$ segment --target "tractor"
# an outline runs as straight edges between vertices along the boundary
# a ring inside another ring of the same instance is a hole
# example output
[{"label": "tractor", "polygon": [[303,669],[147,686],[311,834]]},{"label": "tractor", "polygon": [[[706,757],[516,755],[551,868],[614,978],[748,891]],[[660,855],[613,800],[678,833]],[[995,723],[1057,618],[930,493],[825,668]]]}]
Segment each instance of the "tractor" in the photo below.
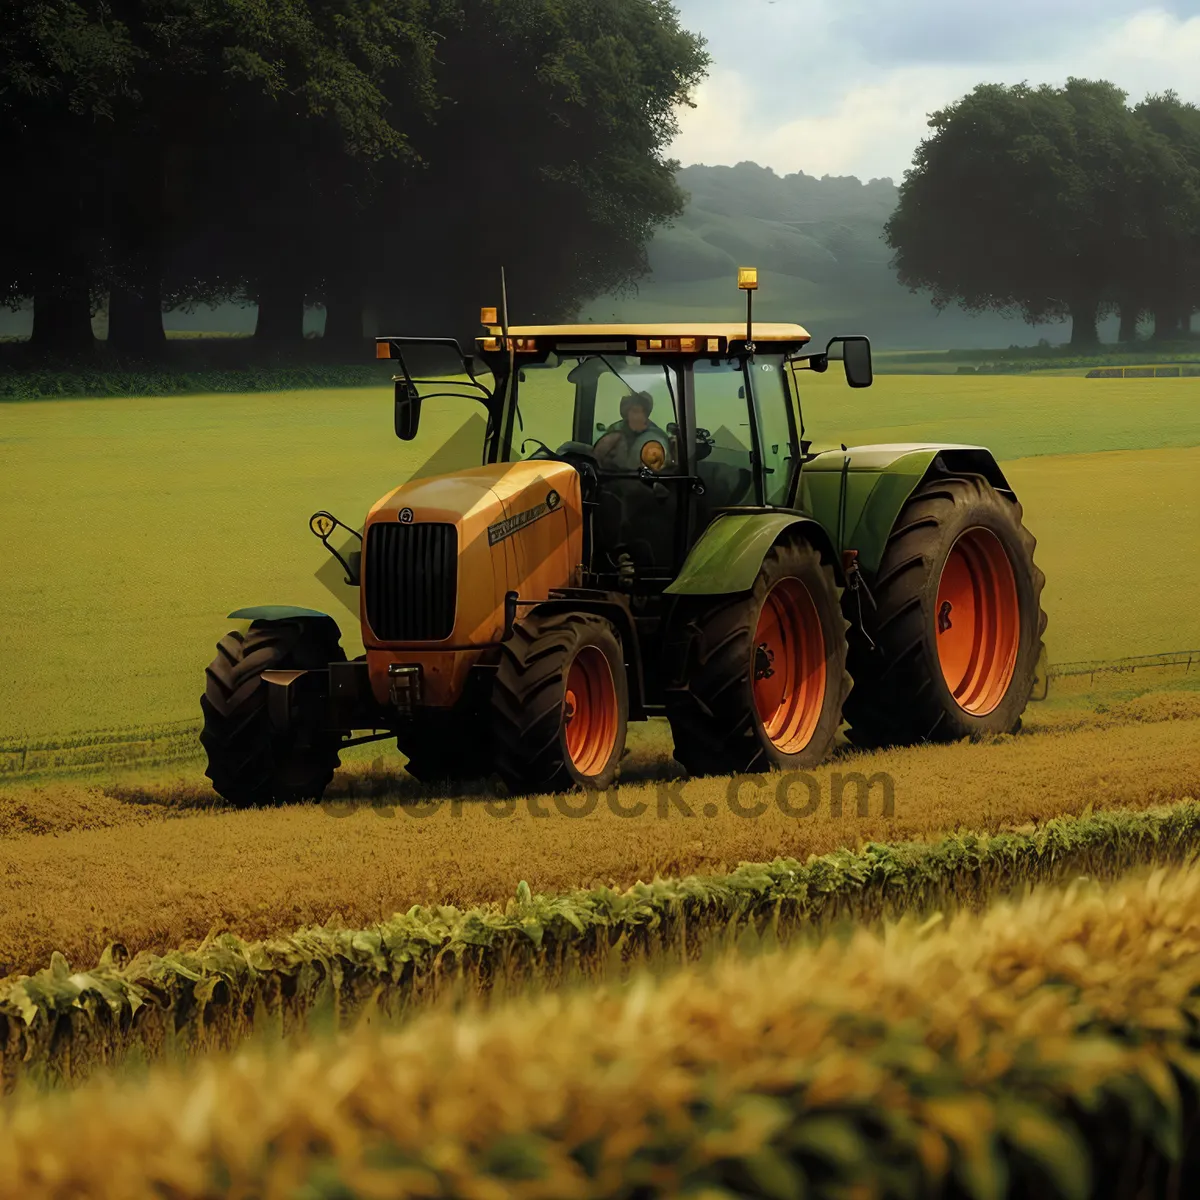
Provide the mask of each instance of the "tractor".
[{"label": "tractor", "polygon": [[[348,661],[333,617],[312,609],[278,605],[239,609],[228,616],[250,624],[223,637],[206,675],[201,736],[214,789],[233,804],[254,805],[320,798],[348,745],[394,738],[412,776],[430,784],[498,776],[513,794],[610,787],[618,776],[629,722],[666,717],[678,762],[693,775],[810,768],[828,755],[839,732],[859,748],[958,740],[1016,731],[1043,663],[1042,573],[1016,497],[992,453],[980,446],[928,443],[854,446],[814,453],[800,414],[805,376],[840,361],[851,389],[872,384],[871,342],[862,335],[836,336],[818,352],[800,324],[752,323],[756,270],[742,268],[746,322],[509,326],[506,309],[485,308],[472,355],[453,338],[378,337],[377,357],[394,360],[394,432],[407,442],[418,434],[424,399],[458,395],[487,412],[478,466],[400,485],[373,505],[359,530],[322,510],[309,523],[359,590],[363,656]],[[434,348],[453,357],[454,370],[429,375],[413,364]],[[329,540],[340,527],[359,549],[343,554]]]}]

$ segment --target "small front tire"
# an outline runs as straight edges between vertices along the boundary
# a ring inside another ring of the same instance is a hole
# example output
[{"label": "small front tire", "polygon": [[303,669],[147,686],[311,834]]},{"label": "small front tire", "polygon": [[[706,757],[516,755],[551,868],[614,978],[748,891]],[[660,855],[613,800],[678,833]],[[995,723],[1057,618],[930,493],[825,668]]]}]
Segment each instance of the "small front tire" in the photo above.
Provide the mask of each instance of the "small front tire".
[{"label": "small front tire", "polygon": [[206,688],[201,700],[203,727],[199,738],[209,758],[205,773],[220,796],[239,807],[260,806],[321,798],[339,764],[340,733],[320,729],[279,731],[272,724],[268,710],[268,683],[261,677],[266,670],[325,669],[329,663],[346,661],[336,624],[328,618],[253,622],[247,634],[232,630],[219,641],[217,655],[206,671]]}]

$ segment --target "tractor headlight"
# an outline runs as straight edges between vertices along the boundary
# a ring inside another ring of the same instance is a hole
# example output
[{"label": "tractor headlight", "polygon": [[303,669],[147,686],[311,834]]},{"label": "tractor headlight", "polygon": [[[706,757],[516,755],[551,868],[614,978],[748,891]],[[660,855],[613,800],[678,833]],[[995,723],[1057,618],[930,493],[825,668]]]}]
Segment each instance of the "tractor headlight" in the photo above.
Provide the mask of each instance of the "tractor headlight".
[{"label": "tractor headlight", "polygon": [[645,443],[641,450],[640,458],[643,465],[656,473],[662,469],[666,461],[666,453],[665,448],[661,442],[656,440],[650,440]]}]

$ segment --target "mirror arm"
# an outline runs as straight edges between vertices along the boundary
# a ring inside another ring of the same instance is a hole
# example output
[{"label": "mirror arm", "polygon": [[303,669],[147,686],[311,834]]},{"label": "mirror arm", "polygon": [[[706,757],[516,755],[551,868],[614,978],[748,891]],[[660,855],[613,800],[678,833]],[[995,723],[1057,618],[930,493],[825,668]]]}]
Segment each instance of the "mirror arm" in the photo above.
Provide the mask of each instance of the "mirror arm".
[{"label": "mirror arm", "polygon": [[818,373],[823,373],[828,369],[829,357],[827,351],[810,352],[791,356],[785,360],[785,365],[789,365],[801,363],[807,363],[808,367],[800,369],[808,369]]},{"label": "mirror arm", "polygon": [[[360,586],[359,571],[355,569],[329,541],[333,529],[323,536],[314,529],[313,531],[328,551],[342,566],[346,573],[345,583],[350,586]],[[310,529],[315,520],[319,517],[327,518],[333,522],[334,528],[341,528],[358,538],[361,547],[363,540],[362,533],[348,526],[323,509],[310,518]],[[361,564],[361,551],[351,552],[351,559],[357,557]]]}]

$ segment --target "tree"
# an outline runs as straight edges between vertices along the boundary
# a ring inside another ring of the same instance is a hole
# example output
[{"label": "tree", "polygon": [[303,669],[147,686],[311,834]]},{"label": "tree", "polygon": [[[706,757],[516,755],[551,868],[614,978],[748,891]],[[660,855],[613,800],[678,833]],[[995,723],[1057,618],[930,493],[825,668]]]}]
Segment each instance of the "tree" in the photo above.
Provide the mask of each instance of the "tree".
[{"label": "tree", "polygon": [[160,307],[154,272],[167,275],[169,294],[185,302],[241,295],[259,302],[258,340],[275,346],[301,338],[304,302],[323,286],[322,250],[352,204],[371,164],[383,158],[403,159],[409,152],[406,125],[433,101],[428,78],[434,44],[425,24],[427,0],[284,0],[266,7],[243,0],[125,0],[140,15],[142,35],[153,50],[146,91],[154,100],[139,117],[146,136],[129,129],[128,155],[115,161],[122,176],[146,181],[129,230],[154,232],[154,238],[122,237],[126,278],[133,277],[146,310]]},{"label": "tree", "polygon": [[425,166],[370,212],[370,290],[375,307],[397,328],[444,329],[474,335],[479,304],[498,301],[500,265],[507,266],[514,315],[527,320],[571,317],[583,300],[636,279],[646,270],[645,245],[654,227],[680,213],[684,201],[665,151],[676,131],[675,114],[709,62],[700,39],[680,28],[674,7],[660,0],[463,0],[441,12],[438,84],[442,99],[433,124],[413,140]]},{"label": "tree", "polygon": [[5,231],[0,264],[0,300],[15,308],[28,295],[36,304],[32,343],[47,354],[72,354],[92,348],[91,322],[105,237],[100,205],[105,149],[114,127],[128,107],[137,101],[135,71],[142,55],[105,2],[86,7],[71,0],[36,0],[0,9],[0,75],[7,83],[0,91],[0,129],[7,186],[0,191],[0,228]]},{"label": "tree", "polygon": [[928,289],[939,310],[954,301],[969,311],[1019,313],[1031,322],[1069,315],[1072,322],[1071,344],[1084,347],[1098,342],[1097,321],[1112,278],[1112,248],[1136,236],[1130,202],[1144,157],[1139,126],[1125,105],[1125,94],[1109,83],[1071,79],[1065,88],[984,85],[929,119],[935,134],[922,142],[900,189],[899,205],[884,229],[901,282],[914,291]]},{"label": "tree", "polygon": [[1132,277],[1142,308],[1154,315],[1156,339],[1167,339],[1189,332],[1191,315],[1200,307],[1200,108],[1182,102],[1174,92],[1149,96],[1133,110],[1158,148],[1161,164],[1149,210],[1143,254]]},{"label": "tree", "polygon": [[[64,349],[90,347],[90,305],[102,292],[108,296],[111,346],[127,354],[150,355],[163,345],[162,308],[237,297],[259,305],[257,340],[280,347],[301,338],[304,304],[325,301],[329,346],[359,342],[366,299],[385,300],[397,314],[463,318],[506,262],[527,315],[571,312],[582,299],[635,278],[646,268],[644,246],[653,227],[679,212],[683,200],[664,152],[675,131],[674,112],[708,62],[699,39],[683,31],[665,0],[231,0],[40,0],[0,16],[0,61],[19,85],[0,93],[0,121],[24,141],[11,161],[23,166],[29,189],[4,198],[5,299],[35,295],[37,340]],[[42,143],[55,146],[54,170],[33,170]]]}]

